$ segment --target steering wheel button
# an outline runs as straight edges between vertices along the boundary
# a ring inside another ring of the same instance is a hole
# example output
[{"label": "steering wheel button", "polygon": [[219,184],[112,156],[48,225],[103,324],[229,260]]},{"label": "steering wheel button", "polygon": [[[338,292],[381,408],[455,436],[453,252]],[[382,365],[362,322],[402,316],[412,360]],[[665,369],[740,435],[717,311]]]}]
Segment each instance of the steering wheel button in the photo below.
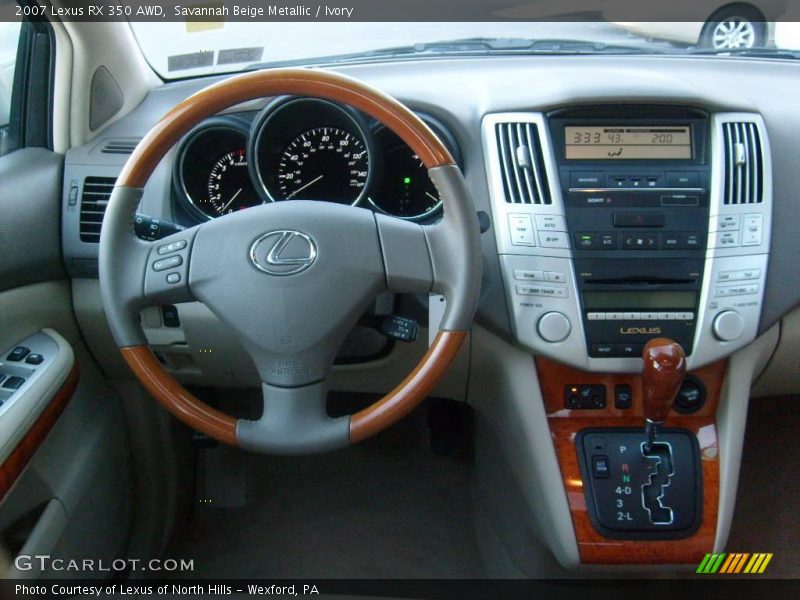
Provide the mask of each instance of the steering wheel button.
[{"label": "steering wheel button", "polygon": [[180,240],[158,247],[157,252],[159,255],[163,255],[167,254],[181,250],[185,248],[187,244],[187,240]]},{"label": "steering wheel button", "polygon": [[153,263],[152,267],[156,271],[161,271],[180,266],[183,262],[182,256],[172,256],[172,257],[164,259],[159,260]]},{"label": "steering wheel button", "polygon": [[172,272],[168,274],[167,273],[166,279],[167,283],[171,284],[175,284],[180,283],[181,279],[181,277],[180,273],[176,272]]}]

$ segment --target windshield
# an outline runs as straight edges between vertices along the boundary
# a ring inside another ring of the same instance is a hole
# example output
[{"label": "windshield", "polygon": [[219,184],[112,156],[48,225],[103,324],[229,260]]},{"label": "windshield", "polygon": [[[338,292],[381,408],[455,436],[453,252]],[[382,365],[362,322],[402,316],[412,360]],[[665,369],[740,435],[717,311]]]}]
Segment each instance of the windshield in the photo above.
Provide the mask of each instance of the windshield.
[{"label": "windshield", "polygon": [[322,64],[428,56],[455,55],[550,53],[600,53],[733,54],[756,57],[793,58],[793,51],[800,50],[800,31],[797,23],[761,23],[734,15],[729,19],[711,23],[675,22],[424,22],[402,23],[350,22],[343,23],[181,22],[133,22],[131,26],[146,58],[155,71],[165,79],[238,71],[259,66],[294,64]]}]

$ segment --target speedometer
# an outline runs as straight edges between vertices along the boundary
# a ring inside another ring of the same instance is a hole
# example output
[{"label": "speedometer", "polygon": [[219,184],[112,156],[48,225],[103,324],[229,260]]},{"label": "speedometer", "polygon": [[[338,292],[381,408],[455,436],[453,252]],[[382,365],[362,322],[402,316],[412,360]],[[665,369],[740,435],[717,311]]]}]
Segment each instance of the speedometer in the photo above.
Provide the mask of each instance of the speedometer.
[{"label": "speedometer", "polygon": [[358,204],[365,192],[370,168],[368,151],[363,141],[353,134],[343,129],[332,127],[318,127],[304,132],[291,141],[279,158],[277,173],[277,189],[273,193],[275,200],[314,199],[349,204]]}]

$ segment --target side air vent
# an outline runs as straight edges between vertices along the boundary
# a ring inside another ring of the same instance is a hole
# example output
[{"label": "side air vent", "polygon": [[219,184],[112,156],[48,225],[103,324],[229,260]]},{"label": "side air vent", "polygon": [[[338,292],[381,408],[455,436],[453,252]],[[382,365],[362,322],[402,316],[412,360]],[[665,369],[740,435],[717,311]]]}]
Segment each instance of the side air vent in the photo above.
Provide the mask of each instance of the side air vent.
[{"label": "side air vent", "polygon": [[107,204],[116,180],[112,177],[87,177],[84,181],[80,209],[80,241],[90,243],[98,243],[100,238],[100,231]]},{"label": "side air vent", "polygon": [[724,196],[723,200],[726,205],[750,204],[761,203],[763,196],[764,166],[761,141],[757,124],[750,122],[727,122],[722,124],[723,130],[725,161]]},{"label": "side air vent", "polygon": [[141,140],[135,139],[118,139],[114,140],[109,140],[105,142],[101,148],[101,153],[112,154],[131,154],[139,142]]},{"label": "side air vent", "polygon": [[500,123],[496,125],[496,132],[505,196],[507,203],[522,204],[551,204],[552,200],[550,196],[548,183],[542,158],[543,154],[536,123],[521,123]]}]

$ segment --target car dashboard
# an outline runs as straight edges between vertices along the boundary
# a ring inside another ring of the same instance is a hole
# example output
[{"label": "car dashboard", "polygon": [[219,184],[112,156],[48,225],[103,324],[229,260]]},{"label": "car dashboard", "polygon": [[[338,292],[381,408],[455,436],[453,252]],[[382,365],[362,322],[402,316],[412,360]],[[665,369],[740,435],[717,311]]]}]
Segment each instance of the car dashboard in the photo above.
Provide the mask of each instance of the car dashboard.
[{"label": "car dashboard", "polygon": [[[800,301],[797,189],[798,113],[797,67],[787,62],[734,58],[607,56],[535,56],[437,59],[350,65],[336,70],[368,83],[406,103],[439,135],[461,166],[482,220],[483,284],[472,339],[474,362],[499,343],[508,345],[508,359],[489,358],[470,375],[476,391],[453,393],[483,411],[490,423],[516,431],[497,443],[522,480],[523,496],[538,509],[527,516],[561,564],[691,563],[701,549],[724,547],[735,493],[748,389],[732,373],[737,360]],[[441,218],[441,202],[417,156],[387,128],[350,108],[315,98],[263,98],[230,109],[200,124],[163,160],[146,186],[139,212],[155,226],[184,228],[259,204],[299,199],[337,202],[428,225]],[[683,525],[662,527],[657,548],[637,556],[639,535],[637,506],[604,516],[603,491],[592,483],[594,510],[583,501],[584,482],[590,481],[591,440],[579,462],[575,452],[576,435],[590,427],[630,427],[640,421],[643,344],[656,337],[669,337],[683,345],[690,373],[677,425],[695,434],[701,498]],[[138,107],[65,157],[63,200],[63,251],[66,267],[83,294],[75,294],[76,310],[96,348],[112,348],[107,332],[87,323],[101,316],[96,280],[99,233],[105,203],[129,153],[160,117],[186,97],[222,77],[167,83],[151,91]],[[247,357],[209,312],[189,304],[144,310],[141,320],[152,347],[180,381],[215,386],[258,384]],[[388,357],[380,343],[359,362],[368,372]],[[437,307],[417,297],[433,330]],[[514,409],[498,410],[496,393],[505,393]],[[756,377],[753,358],[738,374]],[[361,373],[350,364],[349,377]]]}]

